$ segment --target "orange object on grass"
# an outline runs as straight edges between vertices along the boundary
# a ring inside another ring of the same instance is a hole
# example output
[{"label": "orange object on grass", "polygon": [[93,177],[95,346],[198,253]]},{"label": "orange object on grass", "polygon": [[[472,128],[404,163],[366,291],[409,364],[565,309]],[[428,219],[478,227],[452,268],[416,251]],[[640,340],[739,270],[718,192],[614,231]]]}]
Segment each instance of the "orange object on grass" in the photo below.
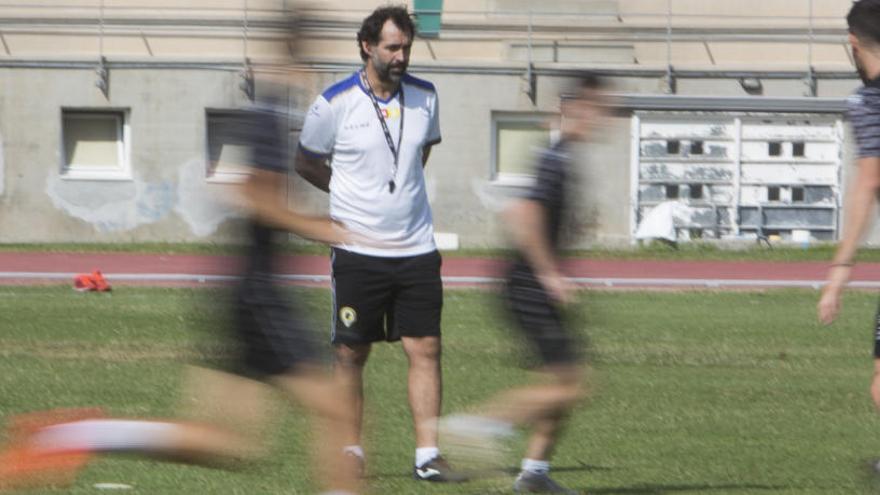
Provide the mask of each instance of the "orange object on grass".
[{"label": "orange object on grass", "polygon": [[89,274],[81,274],[76,276],[74,280],[74,288],[78,291],[89,291],[106,292],[111,290],[111,286],[103,275],[98,269]]}]

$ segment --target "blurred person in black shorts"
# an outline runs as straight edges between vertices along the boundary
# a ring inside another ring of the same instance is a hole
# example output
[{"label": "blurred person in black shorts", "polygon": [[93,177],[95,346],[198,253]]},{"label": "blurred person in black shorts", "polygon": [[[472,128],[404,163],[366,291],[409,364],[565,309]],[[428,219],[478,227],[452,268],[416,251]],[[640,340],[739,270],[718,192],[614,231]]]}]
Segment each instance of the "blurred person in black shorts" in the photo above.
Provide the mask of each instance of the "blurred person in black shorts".
[{"label": "blurred person in black shorts", "polygon": [[568,210],[577,191],[573,156],[575,143],[586,141],[596,127],[603,123],[602,80],[591,74],[584,74],[577,79],[572,92],[561,101],[560,140],[540,154],[533,186],[506,209],[505,220],[518,254],[509,271],[504,293],[507,307],[516,328],[524,338],[539,364],[534,368],[542,377],[540,384],[516,388],[502,393],[487,403],[481,415],[452,415],[441,421],[441,431],[449,446],[463,455],[497,457],[501,439],[512,434],[514,425],[527,425],[531,432],[520,472],[514,483],[514,491],[525,493],[577,493],[559,485],[549,476],[551,456],[567,416],[584,395],[584,344],[565,322],[564,305],[570,301],[570,287],[560,268],[559,251]]},{"label": "blurred person in black shorts", "polygon": [[[228,330],[228,345],[212,365],[192,368],[184,395],[187,402],[181,417],[186,420],[146,420],[103,418],[97,411],[81,410],[32,414],[16,419],[9,448],[0,454],[0,490],[72,481],[74,473],[94,453],[136,453],[165,459],[231,467],[245,460],[259,460],[266,456],[264,444],[254,430],[260,430],[268,414],[264,396],[267,383],[281,392],[286,397],[306,408],[314,417],[313,446],[320,488],[333,495],[356,494],[359,490],[358,472],[352,464],[344,461],[343,447],[355,424],[350,401],[329,370],[324,347],[292,303],[290,294],[277,284],[275,240],[289,232],[324,243],[350,242],[354,237],[328,218],[308,217],[288,209],[286,195],[288,162],[287,147],[289,129],[287,109],[269,99],[230,115],[224,125],[225,139],[249,150],[247,178],[240,188],[240,202],[247,214],[245,225],[246,244],[243,273],[233,289],[231,305],[217,300],[208,308],[226,316],[220,325]],[[215,340],[221,335],[211,329]]]}]

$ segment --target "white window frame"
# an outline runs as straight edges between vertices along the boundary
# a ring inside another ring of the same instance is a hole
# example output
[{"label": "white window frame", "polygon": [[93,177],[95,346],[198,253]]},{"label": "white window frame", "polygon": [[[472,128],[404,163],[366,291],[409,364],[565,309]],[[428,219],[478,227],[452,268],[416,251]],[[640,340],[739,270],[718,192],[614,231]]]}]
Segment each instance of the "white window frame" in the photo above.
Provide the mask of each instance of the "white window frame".
[{"label": "white window frame", "polygon": [[[126,181],[133,180],[130,156],[131,156],[131,130],[129,122],[130,109],[110,108],[85,108],[67,107],[61,109],[61,151],[60,162],[61,178],[71,180]],[[74,114],[79,119],[106,119],[112,116],[116,122],[117,140],[117,158],[118,166],[113,168],[102,166],[77,165],[71,166],[67,162],[67,154],[65,136],[64,136],[66,117]]]},{"label": "white window frame", "polygon": [[210,143],[211,143],[210,124],[211,117],[226,114],[234,114],[243,112],[243,110],[235,108],[206,108],[204,122],[204,137],[205,135],[204,148],[205,152],[204,159],[204,165],[205,179],[207,183],[228,184],[239,184],[245,182],[251,174],[249,170],[237,172],[233,171],[216,170],[211,160]]},{"label": "white window frame", "polygon": [[[640,187],[643,183],[641,173],[643,162],[641,143],[643,139],[654,141],[665,139],[687,141],[688,137],[646,136],[642,129],[643,123],[656,124],[665,119],[668,123],[687,122],[704,123],[714,120],[731,125],[731,134],[718,138],[734,143],[731,153],[726,159],[734,171],[729,184],[716,184],[720,186],[733,188],[731,202],[711,202],[719,208],[729,208],[729,225],[718,225],[718,231],[729,231],[730,235],[739,236],[745,231],[751,235],[759,230],[792,232],[799,230],[830,232],[833,240],[840,239],[840,219],[844,214],[841,201],[844,139],[842,114],[834,112],[800,113],[784,111],[771,111],[699,110],[687,110],[653,109],[634,112],[631,125],[630,200],[631,241],[635,244],[640,210],[647,202],[640,201]],[[741,212],[745,209],[757,209],[759,217],[769,210],[789,209],[831,210],[831,225],[798,225],[794,224],[768,225],[761,218],[757,226],[742,223]],[[755,178],[745,181],[744,166],[757,164],[780,164],[801,167],[834,167],[834,180],[818,179],[805,182],[784,178],[777,183],[763,178]],[[766,120],[777,122],[796,120],[824,128],[834,128],[833,137],[812,137],[807,133],[803,135],[770,135],[765,138],[752,135],[744,136],[744,127],[752,129]],[[830,187],[834,195],[833,203],[811,202],[792,202],[792,188],[809,186]],[[805,152],[816,143],[835,143],[838,151],[834,159],[811,159],[808,153],[803,157],[792,157],[793,142],[805,142]],[[745,156],[744,151],[745,142],[762,143],[781,142],[781,154],[764,157]],[[752,189],[764,187],[763,198],[743,195],[747,187]],[[771,187],[779,188],[779,198],[770,202],[768,194]],[[689,228],[676,226],[678,231]],[[683,179],[681,185],[692,181]],[[707,160],[712,157],[704,154]]]},{"label": "white window frame", "polygon": [[[491,115],[490,160],[490,182],[495,185],[508,186],[528,186],[534,182],[534,176],[530,174],[505,173],[500,171],[498,147],[498,135],[500,124],[533,124],[537,127],[545,124],[553,118],[558,118],[558,114],[546,112],[493,111]],[[555,137],[553,129],[547,129],[548,137],[552,144]]]}]

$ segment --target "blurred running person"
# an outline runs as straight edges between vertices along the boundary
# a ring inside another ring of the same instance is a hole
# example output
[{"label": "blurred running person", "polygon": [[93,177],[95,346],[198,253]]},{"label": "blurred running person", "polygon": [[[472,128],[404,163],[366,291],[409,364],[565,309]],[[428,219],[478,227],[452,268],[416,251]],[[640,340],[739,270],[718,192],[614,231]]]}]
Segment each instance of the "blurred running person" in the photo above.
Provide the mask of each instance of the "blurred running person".
[{"label": "blurred running person", "polygon": [[500,441],[512,434],[514,426],[527,426],[531,432],[519,474],[513,486],[517,493],[578,493],[560,485],[550,477],[550,460],[566,418],[584,395],[584,345],[564,320],[564,305],[570,301],[570,287],[560,268],[559,251],[566,214],[577,191],[572,153],[574,144],[588,139],[595,127],[603,122],[603,81],[592,74],[583,74],[577,80],[572,92],[561,100],[560,140],[540,154],[533,186],[521,197],[514,200],[504,211],[505,222],[518,254],[508,274],[505,293],[507,306],[515,324],[540,362],[536,369],[542,378],[541,383],[512,389],[500,394],[481,407],[478,415],[455,415],[444,418],[441,424],[444,441],[466,456],[498,458],[501,448]]},{"label": "blurred running person", "polygon": [[327,494],[354,494],[360,490],[356,472],[343,460],[342,449],[353,428],[353,416],[344,392],[325,366],[318,340],[289,301],[290,295],[276,283],[274,239],[288,231],[324,243],[350,242],[352,236],[330,219],[307,217],[286,208],[287,138],[289,131],[285,110],[266,102],[236,114],[227,128],[234,140],[250,148],[250,175],[240,190],[249,216],[246,227],[249,242],[244,259],[245,273],[235,287],[231,305],[218,311],[233,310],[227,322],[231,332],[231,358],[223,369],[193,368],[186,397],[193,402],[195,419],[163,421],[159,420],[104,419],[92,411],[63,411],[27,415],[14,421],[10,446],[0,457],[0,489],[27,487],[47,483],[72,482],[74,473],[92,453],[137,453],[159,458],[211,465],[235,465],[243,460],[258,460],[266,455],[261,440],[248,433],[264,419],[263,390],[268,383],[292,400],[306,407],[315,418],[314,450],[320,483]]}]

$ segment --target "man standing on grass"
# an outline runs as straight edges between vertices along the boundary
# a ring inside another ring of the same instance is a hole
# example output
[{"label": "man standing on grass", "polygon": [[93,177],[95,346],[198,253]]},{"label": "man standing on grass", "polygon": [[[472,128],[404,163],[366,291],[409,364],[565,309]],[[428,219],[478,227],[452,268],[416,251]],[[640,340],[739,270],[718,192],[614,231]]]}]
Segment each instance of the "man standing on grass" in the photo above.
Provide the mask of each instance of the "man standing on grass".
[{"label": "man standing on grass", "polygon": [[445,418],[441,423],[445,441],[463,455],[494,458],[501,449],[499,442],[513,433],[513,426],[528,426],[531,431],[521,469],[513,487],[517,493],[578,493],[561,486],[549,476],[551,456],[566,418],[584,394],[583,383],[585,368],[582,357],[582,344],[570,327],[565,324],[563,307],[570,299],[569,286],[560,269],[559,251],[564,219],[576,190],[572,156],[574,144],[585,141],[603,120],[602,94],[603,82],[591,73],[578,78],[571,94],[561,102],[561,140],[540,155],[533,185],[524,196],[515,200],[505,211],[505,222],[518,253],[507,278],[506,301],[514,322],[540,363],[536,370],[541,375],[542,383],[513,389],[502,393],[485,405],[480,415],[456,415]]},{"label": "man standing on grass", "polygon": [[[860,0],[854,4],[847,18],[849,29],[849,38],[856,67],[864,85],[850,98],[848,116],[853,127],[858,149],[857,176],[851,183],[851,188],[847,200],[846,220],[843,229],[843,237],[836,251],[818,307],[819,320],[826,324],[832,323],[839,313],[841,295],[850,277],[858,245],[869,227],[880,189],[880,0]],[[875,405],[880,409],[880,311],[875,320],[874,371],[871,392]]]},{"label": "man standing on grass", "polygon": [[[406,74],[415,30],[413,22],[405,6],[380,7],[364,19],[356,40],[365,66],[329,88],[317,98],[307,114],[301,134],[296,169],[309,183],[330,194],[330,216],[348,229],[382,243],[381,249],[357,243],[339,243],[332,248],[333,321],[332,340],[336,350],[337,374],[355,396],[355,415],[360,419],[363,413],[363,372],[373,342],[400,340],[409,361],[408,391],[416,442],[413,476],[418,480],[442,482],[459,480],[439,453],[435,421],[441,410],[440,322],[443,298],[440,271],[441,260],[433,238],[433,226],[423,170],[433,146],[441,141],[437,95],[433,84]],[[353,462],[363,465],[364,459],[359,421],[358,430],[345,449]]]},{"label": "man standing on grass", "polygon": [[212,465],[232,465],[264,457],[264,445],[250,433],[264,418],[263,390],[268,383],[315,416],[314,448],[319,483],[328,495],[352,495],[360,491],[357,473],[341,453],[355,422],[344,391],[325,369],[319,344],[274,277],[275,253],[272,242],[287,231],[321,242],[340,243],[355,238],[330,219],[306,217],[286,208],[287,136],[289,132],[285,109],[265,104],[239,113],[230,130],[236,142],[246,143],[251,151],[251,172],[240,193],[249,215],[246,227],[249,243],[245,256],[245,272],[234,289],[229,320],[232,359],[216,369],[208,367],[193,368],[186,398],[193,404],[196,419],[176,420],[105,419],[91,411],[64,411],[25,416],[13,422],[10,447],[0,454],[0,491],[69,481],[92,453],[136,453],[159,458]]}]

